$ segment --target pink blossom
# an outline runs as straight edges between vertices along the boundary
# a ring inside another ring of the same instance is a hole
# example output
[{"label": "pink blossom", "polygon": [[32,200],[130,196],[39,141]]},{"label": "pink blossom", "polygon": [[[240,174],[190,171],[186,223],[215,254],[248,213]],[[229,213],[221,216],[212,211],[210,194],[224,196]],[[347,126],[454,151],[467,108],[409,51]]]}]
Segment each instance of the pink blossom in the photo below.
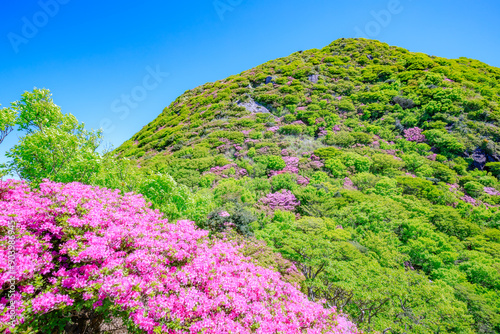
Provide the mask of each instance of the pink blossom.
[{"label": "pink blossom", "polygon": [[268,206],[272,209],[290,210],[294,210],[296,206],[300,205],[300,203],[292,193],[288,190],[281,190],[281,192],[272,193],[268,194],[264,197],[259,200],[259,203]]},{"label": "pink blossom", "polygon": [[357,187],[355,187],[352,181],[349,177],[345,177],[344,180],[344,188],[352,190],[357,190]]},{"label": "pink blossom", "polygon": [[221,211],[220,213],[219,211],[219,216],[224,217],[228,217],[231,215],[226,211]]},{"label": "pink blossom", "polygon": [[493,196],[497,196],[500,195],[500,192],[494,188],[492,187],[484,187],[484,191],[485,193]]},{"label": "pink blossom", "polygon": [[[172,223],[168,222],[159,211],[150,209],[142,196],[129,193],[120,195],[119,191],[87,186],[77,183],[63,184],[45,181],[34,191],[24,182],[9,180],[0,184],[0,227],[5,230],[14,218],[18,267],[14,271],[16,282],[24,287],[24,296],[17,292],[11,297],[16,303],[16,313],[25,328],[38,315],[84,308],[103,306],[110,301],[113,308],[120,311],[134,331],[152,334],[156,332],[173,332],[165,324],[174,321],[182,323],[183,331],[191,333],[253,333],[252,326],[258,322],[260,333],[357,333],[355,326],[345,318],[312,302],[294,286],[283,281],[279,273],[256,265],[241,253],[241,247],[229,242],[208,239],[208,232],[197,228],[192,221],[182,220]],[[293,210],[299,203],[290,191],[268,194],[261,204]],[[0,286],[5,290],[9,284],[8,251],[4,246],[0,251]],[[9,321],[7,302],[4,297],[0,302],[0,324]],[[0,244],[6,244],[8,235],[0,234]]]},{"label": "pink blossom", "polygon": [[474,204],[472,205],[477,205],[477,203],[476,199],[473,198],[467,195],[464,195],[461,199],[467,203]]},{"label": "pink blossom", "polygon": [[420,142],[424,142],[426,139],[424,135],[422,133],[422,129],[421,129],[417,127],[413,127],[415,128],[411,128],[404,130],[404,134],[405,138],[409,141]]}]

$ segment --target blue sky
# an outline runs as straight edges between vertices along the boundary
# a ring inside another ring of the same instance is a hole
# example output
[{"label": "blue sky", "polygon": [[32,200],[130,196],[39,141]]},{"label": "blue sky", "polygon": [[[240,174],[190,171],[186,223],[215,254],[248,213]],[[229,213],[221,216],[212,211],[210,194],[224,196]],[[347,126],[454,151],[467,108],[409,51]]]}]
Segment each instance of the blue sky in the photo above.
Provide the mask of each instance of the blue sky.
[{"label": "blue sky", "polygon": [[[0,103],[4,106],[20,98],[22,92],[38,87],[51,89],[55,103],[66,113],[72,113],[89,128],[106,127],[105,140],[115,148],[152,120],[174,99],[188,89],[238,73],[272,59],[289,55],[295,51],[322,47],[341,37],[368,37],[415,51],[450,58],[466,57],[477,59],[500,68],[500,30],[497,23],[500,16],[500,1],[366,0],[335,1],[331,0],[266,0],[145,1],[47,0],[3,1],[0,12]],[[17,134],[13,133],[2,145],[2,152],[17,142]]]}]

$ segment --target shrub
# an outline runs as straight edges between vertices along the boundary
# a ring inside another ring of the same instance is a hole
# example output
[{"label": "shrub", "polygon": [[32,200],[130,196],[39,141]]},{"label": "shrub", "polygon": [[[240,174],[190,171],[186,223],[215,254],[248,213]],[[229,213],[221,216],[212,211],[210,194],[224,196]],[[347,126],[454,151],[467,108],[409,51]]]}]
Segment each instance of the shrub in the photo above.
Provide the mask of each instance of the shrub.
[{"label": "shrub", "polygon": [[353,101],[351,101],[347,99],[342,99],[338,105],[340,110],[349,111],[355,111],[356,109],[352,102]]},{"label": "shrub", "polygon": [[422,135],[422,129],[418,128],[419,127],[415,127],[413,128],[412,128],[404,130],[404,134],[405,138],[409,141],[420,142],[424,142],[426,138],[424,137],[426,136]]},{"label": "shrub", "polygon": [[390,195],[398,193],[397,188],[397,181],[394,179],[386,177],[384,177],[378,181],[375,185],[374,187],[375,189],[375,193],[384,196]]},{"label": "shrub", "polygon": [[267,169],[272,170],[281,170],[285,168],[286,166],[286,164],[284,160],[281,156],[277,156],[271,155],[272,156],[267,156]]},{"label": "shrub", "polygon": [[207,220],[206,224],[206,228],[213,232],[220,232],[224,231],[229,228],[233,230],[242,235],[247,236],[251,235],[251,231],[250,224],[256,220],[255,216],[249,211],[244,208],[241,204],[236,204],[235,208],[231,210],[231,214],[226,211],[222,209],[217,209],[210,213]]},{"label": "shrub", "polygon": [[311,176],[310,181],[310,183],[313,184],[320,184],[324,182],[328,181],[328,174],[322,171],[317,171]]},{"label": "shrub", "polygon": [[371,167],[374,173],[388,174],[392,174],[396,171],[403,167],[404,163],[401,161],[396,159],[392,156],[387,154],[374,154],[372,157],[373,163]]},{"label": "shrub", "polygon": [[300,102],[300,98],[298,96],[294,95],[286,95],[284,99],[284,104],[289,105],[295,105],[299,103]]},{"label": "shrub", "polygon": [[392,100],[395,103],[402,107],[403,109],[407,109],[414,108],[416,105],[413,100],[399,96],[394,96]]},{"label": "shrub", "polygon": [[325,168],[327,168],[335,178],[341,178],[347,175],[347,168],[339,159],[335,158],[331,159],[328,159],[325,163]]},{"label": "shrub", "polygon": [[344,165],[348,167],[352,166],[355,168],[356,172],[366,172],[370,170],[370,167],[372,163],[371,159],[353,152],[346,152],[342,157],[342,161]]},{"label": "shrub", "polygon": [[476,198],[482,195],[484,188],[484,186],[483,185],[479,183],[474,181],[469,181],[471,182],[467,182],[464,186],[465,191],[471,196],[475,198]]},{"label": "shrub", "polygon": [[276,192],[283,189],[289,190],[293,190],[298,187],[297,182],[297,175],[295,174],[287,173],[284,173],[275,175],[271,178],[271,182],[273,189],[274,192]]},{"label": "shrub", "polygon": [[298,135],[302,134],[304,128],[302,127],[304,126],[289,124],[291,125],[285,125],[281,127],[280,126],[279,133],[286,135]]},{"label": "shrub", "polygon": [[327,136],[326,135],[325,142],[326,144],[331,145],[337,145],[343,147],[348,147],[354,144],[355,142],[355,138],[348,132],[344,131],[340,131],[335,134],[331,134]]},{"label": "shrub", "polygon": [[259,200],[259,203],[268,207],[274,210],[277,209],[290,211],[295,209],[295,207],[299,206],[300,202],[296,198],[289,190],[281,190],[281,192],[277,192],[268,194],[264,197]]},{"label": "shrub", "polygon": [[314,154],[322,159],[326,160],[340,155],[341,153],[342,152],[338,149],[333,147],[323,147],[325,148],[321,148],[314,151]]},{"label": "shrub", "polygon": [[354,184],[359,190],[363,191],[374,187],[377,182],[378,178],[378,177],[370,173],[364,172],[352,176],[352,180]]},{"label": "shrub", "polygon": [[423,134],[431,145],[435,146],[444,152],[457,153],[462,153],[465,149],[465,145],[463,144],[456,138],[452,135],[437,129],[429,130],[423,132]]},{"label": "shrub", "polygon": [[288,114],[284,116],[284,121],[287,123],[291,123],[295,121],[296,121],[296,116],[293,114]]},{"label": "shrub", "polygon": [[500,178],[500,162],[489,162],[485,164],[486,168],[486,169],[492,173],[495,177]]},{"label": "shrub", "polygon": [[210,173],[202,176],[201,177],[198,183],[198,186],[202,188],[209,188],[212,186],[213,182],[215,179],[215,175]]},{"label": "shrub", "polygon": [[270,131],[266,131],[264,134],[264,138],[268,139],[274,137],[274,132]]},{"label": "shrub", "polygon": [[[12,297],[19,301],[16,308],[21,319],[16,331],[33,331],[47,333],[64,330],[82,333],[86,331],[99,332],[103,319],[113,317],[123,320],[130,331],[150,333],[180,331],[214,333],[228,332],[251,333],[258,319],[258,326],[272,332],[294,332],[298,327],[324,333],[334,331],[356,332],[351,323],[319,305],[311,302],[293,286],[280,280],[280,274],[257,266],[241,255],[239,248],[230,243],[207,239],[207,232],[196,228],[192,222],[185,220],[172,224],[147,207],[141,196],[129,194],[121,196],[115,191],[90,187],[75,183],[65,185],[48,182],[41,183],[39,191],[31,191],[23,182],[9,181],[2,185],[2,198],[0,202],[1,225],[4,230],[15,216],[19,250],[16,271],[18,289]],[[1,302],[0,328],[4,331],[9,317],[6,312],[7,307],[5,297]],[[2,272],[8,270],[6,246],[0,252]],[[5,291],[9,283],[7,275],[1,275],[0,284]],[[279,316],[274,305],[278,302],[286,317]],[[9,237],[2,233],[0,243],[7,245]],[[249,297],[258,294],[258,300]]]},{"label": "shrub", "polygon": [[253,147],[249,149],[247,153],[247,156],[250,157],[254,157],[256,153],[256,149]]}]

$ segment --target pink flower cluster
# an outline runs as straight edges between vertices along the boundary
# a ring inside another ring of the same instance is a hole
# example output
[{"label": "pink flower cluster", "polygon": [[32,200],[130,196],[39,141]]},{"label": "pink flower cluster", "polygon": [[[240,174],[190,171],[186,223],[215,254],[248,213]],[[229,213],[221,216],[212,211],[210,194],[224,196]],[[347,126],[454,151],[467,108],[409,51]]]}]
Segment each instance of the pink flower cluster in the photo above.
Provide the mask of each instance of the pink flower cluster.
[{"label": "pink flower cluster", "polygon": [[278,126],[274,126],[267,129],[267,130],[272,132],[274,133],[279,130],[280,127]]},{"label": "pink flower cluster", "polygon": [[291,156],[284,156],[282,157],[285,162],[286,166],[282,170],[276,171],[272,171],[269,173],[269,177],[280,174],[287,173],[297,174],[299,170],[298,166],[299,160],[299,158]]},{"label": "pink flower cluster", "polygon": [[247,138],[244,142],[246,143],[253,142],[251,143],[257,142],[260,140]]},{"label": "pink flower cluster", "polygon": [[333,131],[335,131],[336,132],[341,130],[341,129],[340,125],[337,125],[333,126]]},{"label": "pink flower cluster", "polygon": [[424,142],[426,139],[424,135],[422,133],[422,129],[421,129],[417,127],[413,127],[415,128],[411,128],[404,130],[404,135],[406,139],[406,140],[410,141],[419,142]]},{"label": "pink flower cluster", "polygon": [[229,169],[234,168],[235,172],[235,175],[243,176],[248,174],[247,173],[246,169],[238,167],[236,163],[232,163],[222,166],[220,166],[212,167],[209,172],[204,172],[207,173],[213,173],[226,179],[229,175],[228,174]]},{"label": "pink flower cluster", "polygon": [[268,206],[272,209],[288,210],[290,211],[295,209],[295,207],[300,205],[300,201],[298,201],[291,191],[282,189],[281,192],[271,193],[268,194],[264,197],[259,200],[259,203]]},{"label": "pink flower cluster", "polygon": [[493,196],[497,196],[500,195],[500,192],[494,188],[492,187],[484,187],[484,191],[485,193]]},{"label": "pink flower cluster", "polygon": [[311,182],[310,181],[307,177],[304,177],[300,175],[298,175],[297,178],[297,184],[302,185],[307,185]]},{"label": "pink flower cluster", "polygon": [[[15,294],[21,329],[40,314],[63,308],[68,313],[79,310],[90,302],[95,307],[109,303],[139,331],[151,334],[155,332],[176,333],[358,333],[353,324],[336,313],[308,300],[296,287],[282,281],[279,273],[257,266],[248,258],[241,255],[240,246],[220,240],[209,240],[207,231],[197,229],[192,221],[181,220],[173,224],[162,218],[162,214],[148,208],[142,196],[129,193],[121,195],[116,191],[74,183],[66,184],[43,182],[38,190],[32,190],[23,182],[10,180],[0,185],[0,228],[4,231],[13,219],[15,224],[17,259],[15,277],[19,291]],[[4,292],[8,285],[7,236],[3,232],[0,236],[0,284]],[[269,205],[292,208],[299,204],[290,192],[265,197]],[[0,325],[5,325],[10,318],[6,315],[7,302],[4,297],[0,302]]]},{"label": "pink flower cluster", "polygon": [[318,135],[318,137],[322,137],[327,135],[328,133],[325,129],[324,127],[321,127],[317,130],[319,130]]},{"label": "pink flower cluster", "polygon": [[428,159],[434,161],[436,160],[437,154],[430,154],[430,155],[426,157]]},{"label": "pink flower cluster", "polygon": [[226,211],[221,211],[220,213],[219,211],[219,216],[222,217],[228,217],[231,215]]},{"label": "pink flower cluster", "polygon": [[467,203],[469,203],[474,205],[478,204],[477,203],[476,199],[473,198],[467,195],[464,195],[461,199]]},{"label": "pink flower cluster", "polygon": [[357,190],[357,188],[349,177],[345,177],[344,180],[344,185],[343,183],[344,188],[351,190]]}]

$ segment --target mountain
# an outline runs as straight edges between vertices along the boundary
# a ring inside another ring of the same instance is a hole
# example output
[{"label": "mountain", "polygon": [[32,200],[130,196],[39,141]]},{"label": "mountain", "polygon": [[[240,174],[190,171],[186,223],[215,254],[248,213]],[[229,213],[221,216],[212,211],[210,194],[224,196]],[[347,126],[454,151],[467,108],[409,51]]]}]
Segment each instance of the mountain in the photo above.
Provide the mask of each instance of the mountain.
[{"label": "mountain", "polygon": [[302,274],[301,287],[311,300],[325,299],[325,307],[335,307],[345,312],[364,330],[391,333],[500,333],[500,146],[500,69],[472,59],[449,59],[413,52],[373,40],[359,39],[340,39],[323,48],[297,52],[213,83],[208,83],[185,92],[172,103],[153,121],[114,151],[116,155],[135,160],[145,171],[167,173],[194,192],[210,193],[216,206],[211,213],[196,223],[217,233],[229,226],[246,237],[262,240],[284,258],[292,261]]}]

